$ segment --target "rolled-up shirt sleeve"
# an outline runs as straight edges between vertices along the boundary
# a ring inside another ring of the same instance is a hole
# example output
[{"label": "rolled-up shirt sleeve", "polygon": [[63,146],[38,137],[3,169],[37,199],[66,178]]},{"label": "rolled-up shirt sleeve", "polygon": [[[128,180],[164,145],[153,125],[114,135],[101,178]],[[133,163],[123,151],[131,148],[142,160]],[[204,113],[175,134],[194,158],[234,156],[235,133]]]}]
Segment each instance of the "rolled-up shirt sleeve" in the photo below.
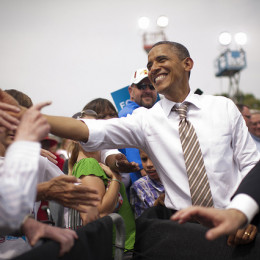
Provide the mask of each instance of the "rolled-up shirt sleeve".
[{"label": "rolled-up shirt sleeve", "polygon": [[82,121],[88,126],[89,132],[89,137],[87,143],[82,142],[80,143],[83,148],[88,151],[95,151],[103,149],[110,149],[130,147],[142,147],[144,140],[144,134],[142,130],[142,118],[145,114],[139,113],[134,116],[130,115],[126,117],[121,118],[117,118],[106,120],[79,119]]}]

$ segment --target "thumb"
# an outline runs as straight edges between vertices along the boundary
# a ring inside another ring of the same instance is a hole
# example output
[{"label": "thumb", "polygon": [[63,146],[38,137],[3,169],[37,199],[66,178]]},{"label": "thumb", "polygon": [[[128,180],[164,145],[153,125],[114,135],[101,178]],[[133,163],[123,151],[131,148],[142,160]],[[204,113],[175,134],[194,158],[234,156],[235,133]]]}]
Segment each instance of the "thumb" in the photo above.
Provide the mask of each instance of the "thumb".
[{"label": "thumb", "polygon": [[42,102],[35,105],[32,107],[39,111],[44,107],[45,107],[51,104],[53,102],[49,101],[44,101],[46,102]]},{"label": "thumb", "polygon": [[205,235],[208,240],[214,240],[222,235],[228,234],[227,233],[227,229],[223,226],[225,225],[220,225],[214,228],[212,228],[206,232],[206,235]]}]

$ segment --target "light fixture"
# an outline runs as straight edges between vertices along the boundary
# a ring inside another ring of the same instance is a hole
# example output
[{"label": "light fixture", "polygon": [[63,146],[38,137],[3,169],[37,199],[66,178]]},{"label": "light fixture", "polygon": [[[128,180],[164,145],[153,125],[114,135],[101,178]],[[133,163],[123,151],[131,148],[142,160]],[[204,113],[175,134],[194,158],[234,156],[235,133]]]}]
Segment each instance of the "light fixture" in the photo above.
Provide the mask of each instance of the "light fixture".
[{"label": "light fixture", "polygon": [[222,45],[229,45],[231,42],[232,38],[230,33],[228,32],[222,32],[221,34],[220,32],[219,39],[219,43]]},{"label": "light fixture", "polygon": [[235,41],[238,45],[245,45],[247,42],[247,35],[245,33],[241,32],[237,33],[236,33],[234,37]]},{"label": "light fixture", "polygon": [[167,16],[161,15],[163,16],[158,17],[157,20],[157,25],[160,27],[164,28],[168,26],[169,20]]},{"label": "light fixture", "polygon": [[149,27],[150,23],[150,19],[147,17],[140,17],[138,21],[139,28],[142,28],[140,29],[145,30]]}]

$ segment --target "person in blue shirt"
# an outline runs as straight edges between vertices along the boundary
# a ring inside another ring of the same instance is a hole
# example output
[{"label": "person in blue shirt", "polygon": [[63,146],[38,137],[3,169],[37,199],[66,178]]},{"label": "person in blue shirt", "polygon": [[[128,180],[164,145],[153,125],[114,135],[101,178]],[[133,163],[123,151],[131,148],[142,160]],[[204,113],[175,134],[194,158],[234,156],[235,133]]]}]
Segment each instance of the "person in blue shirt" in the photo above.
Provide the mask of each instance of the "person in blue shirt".
[{"label": "person in blue shirt", "polygon": [[[148,71],[145,67],[140,69],[136,70],[133,74],[128,90],[130,95],[130,101],[128,101],[126,105],[119,113],[119,117],[125,117],[129,114],[131,115],[135,109],[141,107],[150,108],[156,103],[157,97],[157,91],[156,91],[148,78]],[[130,173],[131,182],[133,183],[141,177],[147,175],[143,169],[142,164],[139,153],[139,150],[135,148],[126,148],[125,151],[120,151],[125,154],[128,160],[129,161],[138,163],[141,170],[137,172]]]}]

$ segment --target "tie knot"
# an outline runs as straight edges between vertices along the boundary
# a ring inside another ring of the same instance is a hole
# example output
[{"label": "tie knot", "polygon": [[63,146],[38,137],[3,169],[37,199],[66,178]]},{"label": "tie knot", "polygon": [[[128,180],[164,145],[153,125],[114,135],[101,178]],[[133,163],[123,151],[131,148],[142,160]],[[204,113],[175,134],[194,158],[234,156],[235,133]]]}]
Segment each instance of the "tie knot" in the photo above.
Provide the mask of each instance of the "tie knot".
[{"label": "tie knot", "polygon": [[187,103],[183,103],[178,107],[174,106],[174,110],[176,110],[178,112],[180,119],[181,120],[186,118],[187,117],[187,113],[188,105]]}]

